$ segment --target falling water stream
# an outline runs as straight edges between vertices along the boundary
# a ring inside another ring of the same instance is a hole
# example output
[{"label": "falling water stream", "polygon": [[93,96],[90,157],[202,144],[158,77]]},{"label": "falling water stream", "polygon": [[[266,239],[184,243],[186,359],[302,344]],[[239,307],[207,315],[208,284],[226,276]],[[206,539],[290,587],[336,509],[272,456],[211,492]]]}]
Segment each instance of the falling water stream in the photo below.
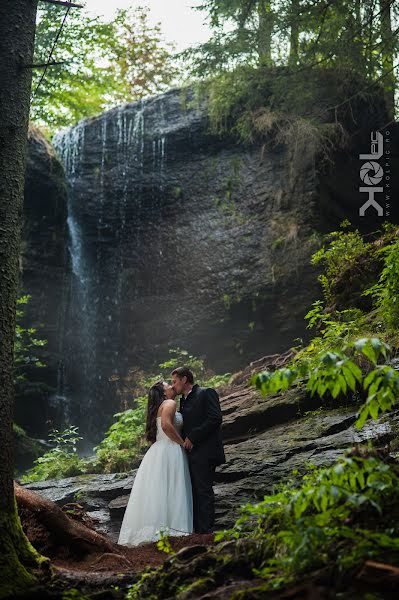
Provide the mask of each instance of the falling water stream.
[{"label": "falling water stream", "polygon": [[[125,352],[126,324],[122,319],[126,273],[134,273],[136,257],[140,255],[140,216],[143,210],[143,188],[145,180],[151,186],[153,207],[156,222],[164,184],[164,170],[166,141],[163,135],[147,141],[145,137],[145,105],[140,102],[134,105],[122,106],[100,115],[94,125],[89,120],[81,121],[78,125],[56,135],[53,142],[66,171],[68,183],[68,209],[69,249],[72,267],[71,298],[67,319],[63,385],[64,418],[66,424],[78,425],[89,446],[101,439],[105,426],[109,424],[109,415],[119,410],[115,381],[126,372]],[[95,144],[97,149],[96,162],[88,167],[88,148]],[[159,245],[157,255],[163,254]],[[136,219],[135,228],[130,225]]]}]

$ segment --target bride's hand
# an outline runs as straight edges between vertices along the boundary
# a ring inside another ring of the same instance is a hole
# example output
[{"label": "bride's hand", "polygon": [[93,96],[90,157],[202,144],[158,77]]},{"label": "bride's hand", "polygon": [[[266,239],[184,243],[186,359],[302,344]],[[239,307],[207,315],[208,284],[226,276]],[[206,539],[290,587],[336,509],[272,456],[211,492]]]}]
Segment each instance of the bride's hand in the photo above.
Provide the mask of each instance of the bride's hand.
[{"label": "bride's hand", "polygon": [[186,450],[191,451],[193,447],[193,445],[191,441],[190,441],[188,437],[187,436],[184,442],[184,448],[185,446]]}]

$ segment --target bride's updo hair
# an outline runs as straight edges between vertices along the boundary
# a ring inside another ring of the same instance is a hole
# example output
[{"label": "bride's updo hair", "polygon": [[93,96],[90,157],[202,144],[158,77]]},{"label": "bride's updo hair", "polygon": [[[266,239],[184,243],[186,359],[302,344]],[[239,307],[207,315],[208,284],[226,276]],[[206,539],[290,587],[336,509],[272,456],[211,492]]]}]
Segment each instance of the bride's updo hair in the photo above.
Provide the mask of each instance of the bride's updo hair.
[{"label": "bride's updo hair", "polygon": [[162,401],[166,399],[166,396],[164,390],[164,385],[163,381],[159,381],[151,387],[148,394],[147,412],[146,425],[146,437],[147,441],[151,442],[155,442],[156,438],[157,428],[156,421],[158,409]]}]

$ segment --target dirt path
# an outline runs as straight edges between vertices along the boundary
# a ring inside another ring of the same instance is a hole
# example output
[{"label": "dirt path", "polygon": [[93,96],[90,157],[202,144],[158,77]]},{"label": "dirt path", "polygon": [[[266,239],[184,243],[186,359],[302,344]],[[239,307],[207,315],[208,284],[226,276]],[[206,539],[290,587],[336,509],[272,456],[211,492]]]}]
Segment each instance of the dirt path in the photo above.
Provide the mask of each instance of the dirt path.
[{"label": "dirt path", "polygon": [[[67,570],[83,573],[105,572],[110,575],[114,573],[123,573],[136,574],[141,572],[147,567],[156,567],[162,564],[170,556],[162,551],[158,550],[156,543],[147,543],[136,547],[130,547],[119,545],[117,547],[122,556],[112,553],[106,553],[95,555],[90,555],[82,560],[62,559],[52,558],[52,565],[61,569],[62,571]],[[188,536],[170,537],[169,541],[174,552],[178,552],[181,549],[188,546],[203,545],[213,545],[213,534],[193,534]]]}]

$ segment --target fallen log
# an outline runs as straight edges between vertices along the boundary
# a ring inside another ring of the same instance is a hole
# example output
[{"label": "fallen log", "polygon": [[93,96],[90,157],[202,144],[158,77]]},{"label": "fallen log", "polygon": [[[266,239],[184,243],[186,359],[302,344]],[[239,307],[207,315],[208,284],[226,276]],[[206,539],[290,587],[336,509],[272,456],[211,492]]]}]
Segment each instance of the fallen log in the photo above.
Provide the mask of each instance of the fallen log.
[{"label": "fallen log", "polygon": [[53,502],[32,491],[25,488],[14,482],[14,489],[21,521],[26,534],[35,548],[41,553],[50,558],[69,557],[73,559],[80,559],[91,554],[109,553],[121,556],[125,555],[120,546],[110,540],[105,536],[95,531],[83,523],[71,517]]}]

